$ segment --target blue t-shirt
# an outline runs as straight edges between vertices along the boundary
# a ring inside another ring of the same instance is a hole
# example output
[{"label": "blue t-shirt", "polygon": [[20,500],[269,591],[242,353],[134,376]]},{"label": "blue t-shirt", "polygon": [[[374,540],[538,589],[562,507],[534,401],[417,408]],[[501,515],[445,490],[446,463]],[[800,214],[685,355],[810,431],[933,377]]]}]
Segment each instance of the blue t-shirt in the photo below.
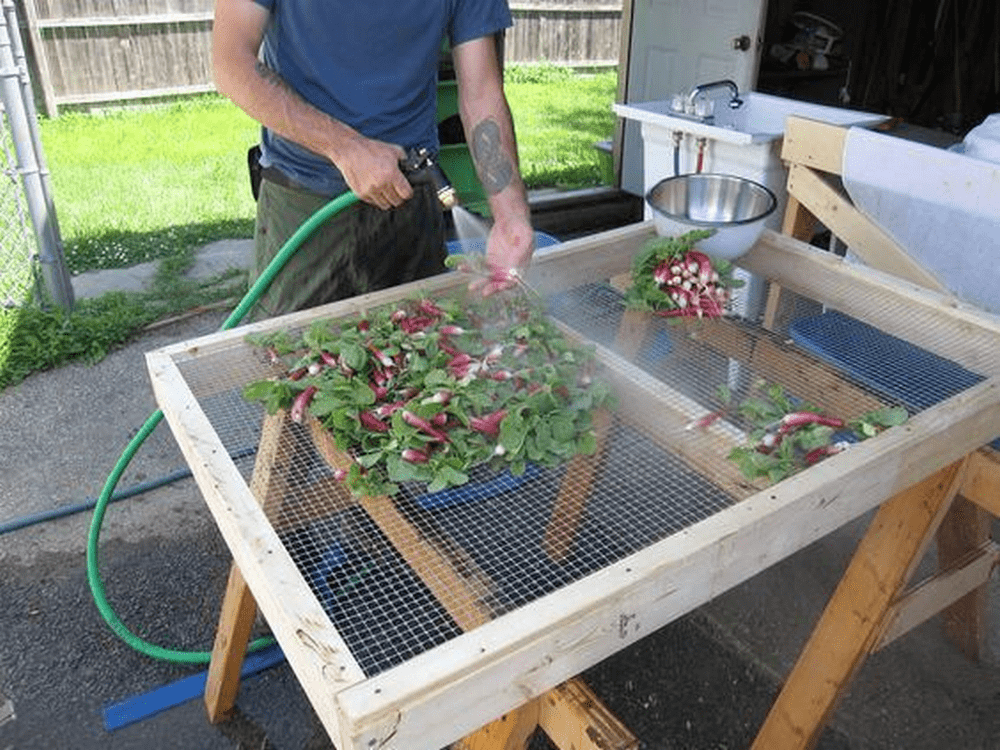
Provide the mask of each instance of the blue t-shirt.
[{"label": "blue t-shirt", "polygon": [[[442,42],[446,37],[451,46],[492,34],[512,25],[507,0],[375,0],[369,4],[352,0],[255,0],[272,13],[262,46],[263,63],[280,75],[305,100],[368,137],[410,148],[422,146],[435,151],[438,147],[437,122],[437,75]],[[263,127],[261,164],[279,168],[295,181],[318,193],[334,196],[348,188],[338,170],[327,160]]]}]

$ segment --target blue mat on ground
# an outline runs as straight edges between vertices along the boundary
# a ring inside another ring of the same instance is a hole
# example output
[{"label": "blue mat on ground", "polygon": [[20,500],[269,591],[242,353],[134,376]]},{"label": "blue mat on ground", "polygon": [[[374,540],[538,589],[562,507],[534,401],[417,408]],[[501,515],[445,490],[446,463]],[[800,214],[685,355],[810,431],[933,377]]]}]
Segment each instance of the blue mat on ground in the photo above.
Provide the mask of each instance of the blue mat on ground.
[{"label": "blue mat on ground", "polygon": [[[789,329],[790,337],[797,345],[839,368],[860,383],[902,404],[912,411],[926,409],[984,380],[984,376],[971,371],[954,362],[877,329],[870,325],[839,312],[831,311],[793,321]],[[991,445],[1000,448],[1000,438]]]},{"label": "blue mat on ground", "polygon": [[[105,729],[110,732],[143,720],[168,709],[204,695],[207,678],[207,669],[194,675],[189,676],[142,694],[106,706],[103,711]],[[283,662],[285,658],[280,647],[275,644],[245,656],[240,675],[244,679]]]}]

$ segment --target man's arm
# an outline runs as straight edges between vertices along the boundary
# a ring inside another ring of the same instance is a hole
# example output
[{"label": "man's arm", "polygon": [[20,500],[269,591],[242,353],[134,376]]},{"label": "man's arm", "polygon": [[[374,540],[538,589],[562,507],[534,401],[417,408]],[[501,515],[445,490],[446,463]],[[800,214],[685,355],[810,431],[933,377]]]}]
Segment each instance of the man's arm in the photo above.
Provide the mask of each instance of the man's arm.
[{"label": "man's arm", "polygon": [[503,82],[493,37],[487,36],[457,45],[453,50],[459,97],[459,109],[473,161],[481,183],[487,195],[494,221],[487,246],[487,256],[490,263],[500,269],[525,268],[530,262],[534,247],[534,237],[525,187],[520,175],[516,140],[510,109],[503,90]]},{"label": "man's arm", "polygon": [[360,199],[384,209],[399,205],[412,196],[412,188],[399,168],[399,161],[406,156],[401,147],[365,138],[353,129],[309,104],[290,88],[282,78],[259,61],[258,53],[269,18],[269,11],[252,0],[217,0],[212,36],[213,67],[217,88],[250,116],[271,130],[329,160],[339,168],[348,184]]}]

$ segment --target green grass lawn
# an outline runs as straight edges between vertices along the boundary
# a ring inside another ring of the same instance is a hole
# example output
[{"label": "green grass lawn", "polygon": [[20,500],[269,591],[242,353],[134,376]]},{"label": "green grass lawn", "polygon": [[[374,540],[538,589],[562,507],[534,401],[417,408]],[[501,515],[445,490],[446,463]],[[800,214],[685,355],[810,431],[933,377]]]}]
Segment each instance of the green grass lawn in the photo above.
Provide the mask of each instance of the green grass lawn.
[{"label": "green grass lawn", "polygon": [[[120,267],[183,253],[187,248],[222,238],[251,236],[253,207],[247,176],[246,151],[258,138],[258,125],[225,98],[209,95],[149,108],[116,110],[106,114],[68,114],[40,123],[66,255],[71,272]],[[509,69],[506,88],[515,121],[524,178],[530,189],[554,187],[574,188],[600,184],[601,174],[595,142],[609,138],[615,123],[611,108],[617,80],[615,71],[583,76],[555,66],[528,66]]]},{"label": "green grass lawn", "polygon": [[[247,173],[246,150],[258,140],[259,126],[229,101],[213,94],[142,108],[126,108],[99,113],[66,113],[56,119],[42,119],[40,127],[67,264],[72,274],[93,270],[126,267],[145,261],[162,260],[153,289],[141,295],[116,294],[79,303],[71,316],[28,304],[0,310],[0,389],[32,373],[80,357],[96,360],[150,322],[204,303],[241,296],[245,281],[226,277],[199,284],[182,278],[196,249],[213,240],[251,237],[254,209]],[[615,120],[611,107],[617,83],[616,71],[583,76],[549,65],[507,67],[505,84],[516,127],[523,174],[529,189],[599,186],[602,172],[595,142],[611,137]]]},{"label": "green grass lawn", "polygon": [[69,114],[41,123],[42,138],[49,165],[55,201],[70,272],[120,267],[182,253],[186,248],[220,238],[249,236],[252,229],[253,204],[247,181],[246,150],[257,138],[258,126],[230,102],[218,96],[207,96],[152,108],[114,111],[108,114]]}]

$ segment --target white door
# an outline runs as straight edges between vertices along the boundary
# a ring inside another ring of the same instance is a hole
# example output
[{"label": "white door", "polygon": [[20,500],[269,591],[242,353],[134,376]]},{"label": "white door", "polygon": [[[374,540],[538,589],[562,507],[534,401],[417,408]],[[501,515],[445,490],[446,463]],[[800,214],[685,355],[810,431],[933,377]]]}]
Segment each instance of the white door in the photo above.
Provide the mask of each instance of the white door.
[{"label": "white door", "polygon": [[[624,103],[669,100],[674,94],[687,91],[694,85],[722,79],[732,79],[743,92],[755,86],[766,10],[766,0],[632,0],[631,37],[627,70],[621,72],[625,77]],[[622,188],[639,196],[643,194],[642,145],[638,123],[626,121],[622,140]]]}]

